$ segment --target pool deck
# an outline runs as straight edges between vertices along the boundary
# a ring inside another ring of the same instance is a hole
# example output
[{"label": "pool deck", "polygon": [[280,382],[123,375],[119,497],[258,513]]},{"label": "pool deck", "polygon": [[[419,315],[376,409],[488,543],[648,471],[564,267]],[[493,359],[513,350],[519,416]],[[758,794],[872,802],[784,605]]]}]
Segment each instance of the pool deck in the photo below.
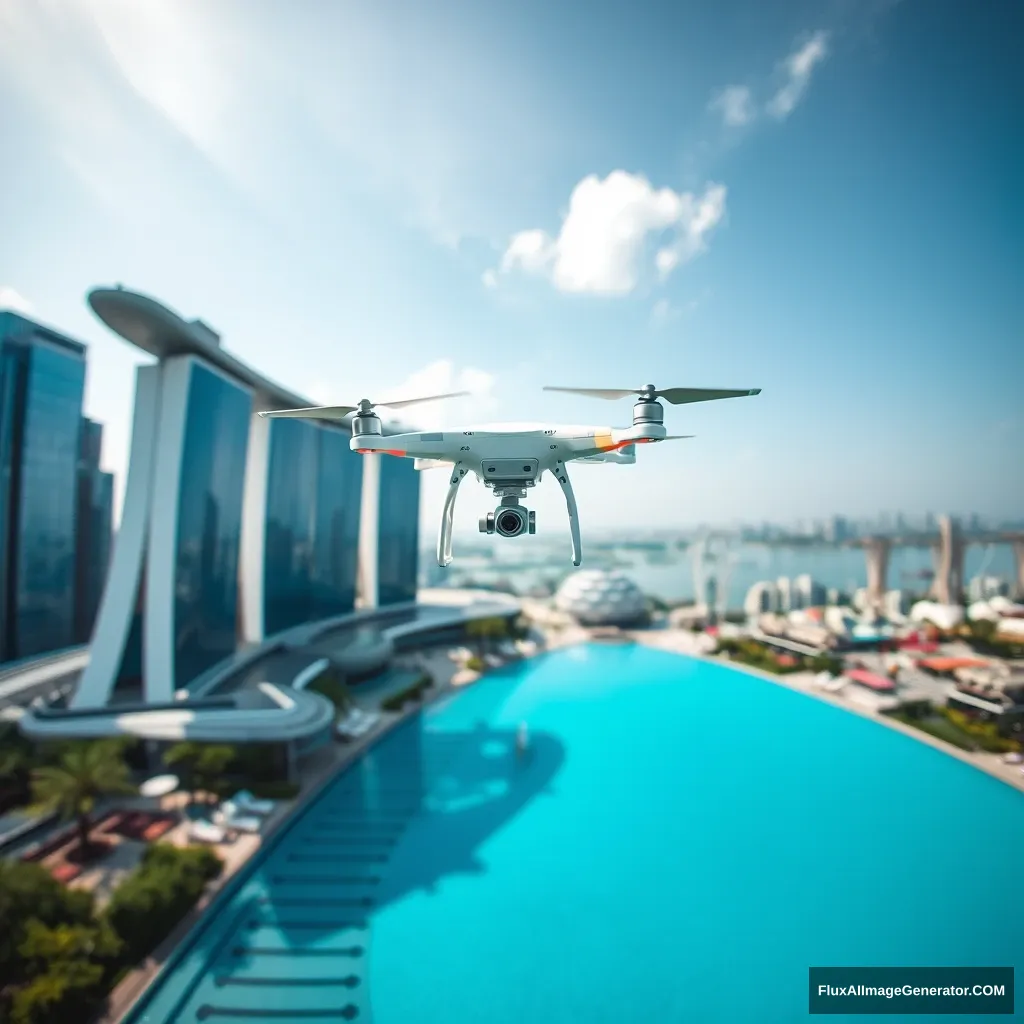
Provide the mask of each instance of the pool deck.
[{"label": "pool deck", "polygon": [[868,705],[859,703],[839,694],[827,693],[814,685],[814,673],[804,672],[777,675],[740,663],[702,654],[696,648],[693,634],[683,630],[631,631],[630,638],[644,645],[725,666],[820,700],[874,721],[952,756],[994,777],[1019,791],[1024,793],[1024,775],[1019,769],[1023,766],[1004,764],[999,754],[966,751],[929,734],[878,712]]},{"label": "pool deck", "polygon": [[[224,863],[222,874],[211,883],[195,906],[148,959],[129,973],[110,993],[105,1011],[93,1024],[119,1024],[143,995],[174,950],[198,923],[202,915],[234,876],[243,869],[269,838],[292,821],[296,814],[309,804],[340,774],[395,727],[421,710],[424,704],[412,703],[400,712],[383,712],[379,725],[365,736],[345,744],[334,743],[322,751],[323,757],[311,757],[303,772],[303,791],[295,801],[281,802],[259,835],[241,835],[235,842],[214,847]],[[427,704],[451,692],[458,669],[443,651],[435,651],[419,659],[434,674],[435,686],[427,695]]]}]

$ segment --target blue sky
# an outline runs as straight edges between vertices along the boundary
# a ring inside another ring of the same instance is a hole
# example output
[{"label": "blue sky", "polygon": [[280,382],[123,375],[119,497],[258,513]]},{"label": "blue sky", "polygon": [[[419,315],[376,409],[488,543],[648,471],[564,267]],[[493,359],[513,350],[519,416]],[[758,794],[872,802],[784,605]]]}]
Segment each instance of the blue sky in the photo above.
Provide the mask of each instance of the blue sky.
[{"label": "blue sky", "polygon": [[[220,330],[224,346],[314,401],[349,401],[470,385],[475,398],[422,409],[423,426],[502,420],[628,424],[630,404],[551,399],[541,385],[763,387],[760,397],[667,411],[669,427],[698,438],[645,451],[637,467],[579,467],[574,476],[586,525],[667,524],[955,509],[1002,516],[1022,514],[1024,262],[1024,89],[1015,42],[1023,26],[1020,5],[987,1],[877,2],[562,3],[262,3],[257,0],[8,0],[0,11],[0,96],[6,157],[0,170],[0,296],[90,344],[87,412],[108,425],[104,459],[121,472],[128,446],[134,353],[93,318],[83,300],[91,285],[122,282]],[[562,495],[551,481],[536,494],[540,528],[562,529]],[[468,529],[493,502],[479,486],[459,498],[458,525]],[[426,473],[423,515],[433,530],[445,479]]]}]

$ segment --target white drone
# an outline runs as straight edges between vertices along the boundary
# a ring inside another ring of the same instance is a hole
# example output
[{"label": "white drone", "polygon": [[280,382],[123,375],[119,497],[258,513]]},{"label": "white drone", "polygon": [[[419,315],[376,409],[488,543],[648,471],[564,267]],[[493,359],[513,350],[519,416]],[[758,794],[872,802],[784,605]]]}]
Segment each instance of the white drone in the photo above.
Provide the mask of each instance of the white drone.
[{"label": "white drone", "polygon": [[363,456],[379,454],[415,459],[416,470],[451,467],[450,487],[443,507],[437,550],[438,566],[447,567],[452,561],[452,532],[455,500],[462,480],[471,472],[501,500],[499,506],[480,521],[480,531],[508,538],[535,533],[535,514],[518,503],[548,470],[555,476],[565,495],[570,525],[573,564],[578,567],[582,561],[580,532],[576,502],[566,469],[568,462],[634,464],[636,444],[686,438],[694,435],[666,435],[660,397],[674,405],[757,395],[761,389],[656,388],[651,384],[641,389],[591,389],[548,387],[544,390],[615,400],[638,394],[631,428],[591,427],[542,427],[522,429],[513,426],[431,432],[413,432],[382,436],[382,421],[373,411],[378,405],[393,409],[419,403],[467,395],[462,392],[377,404],[364,399],[355,406],[330,406],[260,412],[260,416],[338,421],[352,415],[350,448]]}]

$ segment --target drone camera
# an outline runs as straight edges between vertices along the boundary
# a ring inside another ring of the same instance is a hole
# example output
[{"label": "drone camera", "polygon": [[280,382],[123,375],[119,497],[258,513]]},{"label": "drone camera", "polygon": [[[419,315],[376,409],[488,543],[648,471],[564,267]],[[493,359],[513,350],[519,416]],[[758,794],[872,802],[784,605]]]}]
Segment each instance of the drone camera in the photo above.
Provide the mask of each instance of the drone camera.
[{"label": "drone camera", "polygon": [[490,534],[496,533],[501,536],[510,538],[520,536],[526,533],[532,535],[536,533],[535,512],[518,506],[511,506],[503,505],[480,519],[479,526],[480,532]]}]

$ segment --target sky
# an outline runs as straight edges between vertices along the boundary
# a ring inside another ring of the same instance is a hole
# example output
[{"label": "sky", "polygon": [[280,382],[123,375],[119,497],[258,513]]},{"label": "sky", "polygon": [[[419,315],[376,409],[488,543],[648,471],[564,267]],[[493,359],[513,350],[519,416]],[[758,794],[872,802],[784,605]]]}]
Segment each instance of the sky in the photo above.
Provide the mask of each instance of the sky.
[{"label": "sky", "polygon": [[[416,425],[461,427],[499,420],[628,426],[631,405],[544,394],[543,385],[623,388],[689,386],[763,388],[759,397],[665,409],[669,431],[696,438],[642,449],[636,466],[578,466],[573,475],[585,528],[805,520],[841,513],[974,511],[999,518],[1023,515],[1024,375],[1024,79],[1018,59],[1024,8],[1008,0],[841,0],[517,3],[289,0],[6,0],[0,7],[0,304],[21,310],[89,344],[86,413],[106,424],[103,461],[124,482],[135,366],[147,360],[96,320],[84,301],[90,287],[122,283],[218,330],[225,348],[315,403],[350,403],[469,388],[473,396],[416,410]],[[540,531],[565,529],[564,503],[554,480],[530,494]],[[461,533],[496,502],[476,483],[464,486],[455,517]],[[435,530],[447,474],[424,472],[423,523]]]}]

